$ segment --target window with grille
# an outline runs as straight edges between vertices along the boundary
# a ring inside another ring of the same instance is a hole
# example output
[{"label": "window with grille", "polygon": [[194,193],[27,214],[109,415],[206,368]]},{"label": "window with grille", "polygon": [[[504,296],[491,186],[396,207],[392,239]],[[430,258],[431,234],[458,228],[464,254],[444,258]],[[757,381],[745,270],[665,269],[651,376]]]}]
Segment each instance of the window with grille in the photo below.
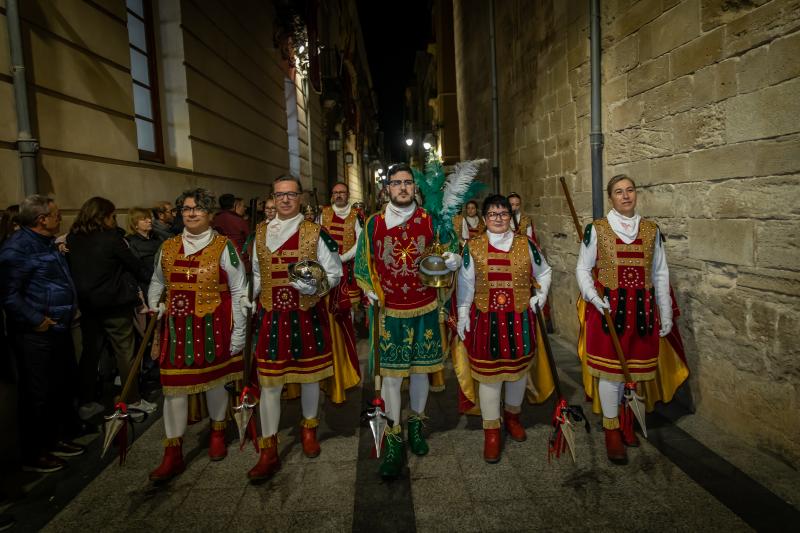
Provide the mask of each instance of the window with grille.
[{"label": "window with grille", "polygon": [[151,0],[126,0],[127,12],[127,26],[129,39],[136,131],[140,159],[163,162],[163,150],[160,119],[155,46],[152,5]]}]

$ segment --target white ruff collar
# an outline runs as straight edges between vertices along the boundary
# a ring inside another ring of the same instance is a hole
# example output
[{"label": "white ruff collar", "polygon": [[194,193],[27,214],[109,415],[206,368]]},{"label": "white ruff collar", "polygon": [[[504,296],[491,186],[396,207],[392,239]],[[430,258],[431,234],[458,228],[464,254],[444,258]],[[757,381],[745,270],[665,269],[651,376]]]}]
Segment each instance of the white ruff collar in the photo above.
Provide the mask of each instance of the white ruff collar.
[{"label": "white ruff collar", "polygon": [[415,202],[412,202],[408,207],[399,207],[390,202],[386,207],[385,214],[385,220],[387,228],[388,229],[398,226],[406,222],[414,213],[417,207]]},{"label": "white ruff collar", "polygon": [[465,219],[470,227],[473,228],[477,227],[477,226],[479,222],[479,217],[477,216],[465,216]]},{"label": "white ruff collar", "polygon": [[338,217],[343,219],[347,217],[350,213],[351,208],[351,204],[348,203],[345,207],[338,207],[334,204],[330,205],[333,211]]},{"label": "white ruff collar", "polygon": [[635,213],[633,217],[627,217],[619,213],[615,210],[611,209],[607,216],[610,225],[614,231],[624,243],[629,244],[637,239],[641,217],[638,213]]},{"label": "white ruff collar", "polygon": [[282,220],[277,217],[270,221],[267,227],[267,233],[266,244],[270,251],[274,252],[278,249],[297,231],[300,224],[304,219],[303,213],[299,213],[291,218],[286,220]]},{"label": "white ruff collar", "polygon": [[510,230],[503,233],[492,233],[491,231],[487,231],[489,241],[492,246],[505,252],[509,251],[512,245],[516,233]]},{"label": "white ruff collar", "polygon": [[203,232],[197,235],[190,233],[185,227],[182,235],[182,239],[184,250],[184,255],[192,255],[198,252],[207,246],[213,238],[215,234],[212,228],[210,228]]}]

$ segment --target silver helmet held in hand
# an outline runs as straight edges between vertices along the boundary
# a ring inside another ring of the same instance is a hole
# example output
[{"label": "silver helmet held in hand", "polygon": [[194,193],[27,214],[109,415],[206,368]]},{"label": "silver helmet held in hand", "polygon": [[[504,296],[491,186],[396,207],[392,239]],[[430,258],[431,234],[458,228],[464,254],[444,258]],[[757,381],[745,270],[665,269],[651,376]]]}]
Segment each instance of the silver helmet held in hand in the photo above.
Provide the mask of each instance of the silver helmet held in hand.
[{"label": "silver helmet held in hand", "polygon": [[316,287],[315,296],[322,297],[328,294],[331,289],[326,272],[322,265],[316,261],[312,260],[303,260],[288,265],[288,276],[290,281],[302,281],[308,284]]}]

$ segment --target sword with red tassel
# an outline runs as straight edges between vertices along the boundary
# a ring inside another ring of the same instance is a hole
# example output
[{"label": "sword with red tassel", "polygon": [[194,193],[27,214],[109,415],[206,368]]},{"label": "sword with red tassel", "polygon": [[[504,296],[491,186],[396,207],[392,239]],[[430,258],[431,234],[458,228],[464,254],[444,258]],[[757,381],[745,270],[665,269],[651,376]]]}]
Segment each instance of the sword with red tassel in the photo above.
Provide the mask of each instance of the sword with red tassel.
[{"label": "sword with red tassel", "polygon": [[126,400],[135,380],[138,379],[139,369],[149,341],[152,336],[158,321],[156,316],[151,313],[139,348],[121,393],[116,402],[113,413],[104,417],[106,421],[104,425],[104,437],[101,458],[105,455],[112,443],[116,443],[119,449],[119,465],[124,464],[127,455],[128,441],[128,434],[127,430],[130,417]]},{"label": "sword with red tassel", "polygon": [[534,309],[541,334],[554,385],[557,400],[552,419],[553,430],[548,442],[548,461],[552,457],[560,458],[562,453],[568,450],[575,463],[576,457],[573,423],[583,422],[586,431],[590,433],[590,425],[580,405],[570,405],[561,390],[559,378],[555,361],[549,339],[543,314],[539,306],[535,304]]}]

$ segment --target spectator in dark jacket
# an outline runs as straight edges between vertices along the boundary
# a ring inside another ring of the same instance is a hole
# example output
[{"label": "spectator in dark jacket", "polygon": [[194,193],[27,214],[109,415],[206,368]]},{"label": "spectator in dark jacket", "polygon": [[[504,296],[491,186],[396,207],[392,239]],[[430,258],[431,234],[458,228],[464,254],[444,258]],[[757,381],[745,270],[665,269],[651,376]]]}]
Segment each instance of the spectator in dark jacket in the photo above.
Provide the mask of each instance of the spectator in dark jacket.
[{"label": "spectator in dark jacket", "polygon": [[162,241],[170,238],[180,233],[174,226],[177,212],[175,206],[169,202],[164,201],[157,204],[153,209],[152,230]]},{"label": "spectator in dark jacket", "polygon": [[127,237],[131,252],[142,264],[148,271],[148,282],[139,284],[145,297],[146,297],[150,278],[154,269],[154,262],[159,249],[163,241],[152,229],[153,220],[149,210],[135,207],[129,210],[128,219],[128,228],[130,233]]},{"label": "spectator in dark jacket", "polygon": [[240,254],[249,233],[249,226],[240,213],[244,213],[244,209],[243,201],[240,199],[237,210],[236,198],[231,194],[224,194],[219,198],[219,202],[221,210],[214,216],[213,223],[214,230],[230,239],[235,245]]},{"label": "spectator in dark jacket", "polygon": [[53,242],[62,221],[56,202],[43,196],[33,195],[22,201],[18,218],[21,228],[7,239],[0,250],[0,289],[19,368],[20,437],[24,470],[50,473],[62,469],[66,463],[59,457],[80,455],[84,448],[65,440],[65,424],[75,417],[70,387],[75,371],[75,360],[69,328],[76,311],[76,292],[67,264]]},{"label": "spectator in dark jacket", "polygon": [[[83,338],[83,350],[79,366],[81,407],[79,411],[81,418],[86,419],[101,411],[103,407],[96,402],[98,370],[98,364],[103,345],[107,341],[115,358],[122,383],[126,382],[134,356],[134,338],[133,315],[140,302],[137,283],[148,283],[150,271],[133,255],[117,226],[114,203],[104,198],[94,197],[84,203],[67,236],[68,259],[77,291],[81,313],[81,326]],[[140,398],[135,379],[127,399],[131,408],[152,412],[156,406]]]}]

